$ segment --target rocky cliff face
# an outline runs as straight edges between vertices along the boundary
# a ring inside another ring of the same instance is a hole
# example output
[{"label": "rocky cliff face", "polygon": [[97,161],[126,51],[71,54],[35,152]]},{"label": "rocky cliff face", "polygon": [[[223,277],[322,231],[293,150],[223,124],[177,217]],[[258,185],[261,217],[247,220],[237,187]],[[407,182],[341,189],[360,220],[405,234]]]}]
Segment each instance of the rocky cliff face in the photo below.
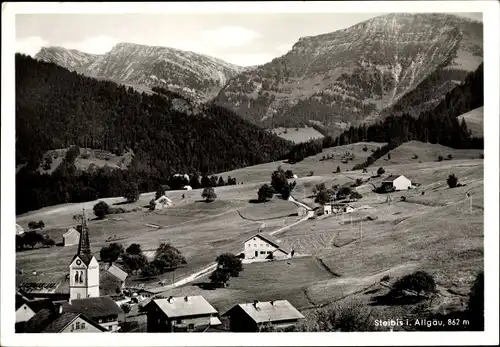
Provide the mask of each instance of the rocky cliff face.
[{"label": "rocky cliff face", "polygon": [[162,87],[179,93],[195,101],[206,101],[213,98],[225,84],[227,80],[243,70],[243,68],[209,56],[165,47],[154,47],[128,43],[121,43],[114,46],[108,53],[101,55],[92,55],[73,50],[52,47],[43,49],[34,57],[40,60],[55,63],[71,70],[77,71],[89,76],[134,86],[147,87]]},{"label": "rocky cliff face", "polygon": [[245,71],[232,79],[215,99],[216,103],[234,110],[248,120],[268,126],[293,126],[312,123],[323,127],[335,135],[349,125],[377,120],[386,115],[388,109],[403,102],[402,98],[412,92],[415,96],[406,98],[403,105],[399,104],[399,112],[411,106],[417,114],[420,107],[432,107],[454,86],[465,78],[466,73],[475,69],[482,61],[482,24],[451,15],[437,14],[390,14],[371,19],[348,28],[324,35],[301,38],[287,54],[253,70]]}]

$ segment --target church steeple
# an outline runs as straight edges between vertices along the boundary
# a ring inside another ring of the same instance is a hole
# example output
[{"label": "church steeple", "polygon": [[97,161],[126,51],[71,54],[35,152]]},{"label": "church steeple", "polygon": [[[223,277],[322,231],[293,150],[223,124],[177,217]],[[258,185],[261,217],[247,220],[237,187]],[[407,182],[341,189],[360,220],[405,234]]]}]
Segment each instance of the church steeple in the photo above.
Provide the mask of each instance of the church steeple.
[{"label": "church steeple", "polygon": [[87,219],[85,211],[85,209],[83,209],[82,214],[82,219],[80,236],[78,250],[77,255],[81,258],[84,263],[88,264],[92,258],[87,224]]}]

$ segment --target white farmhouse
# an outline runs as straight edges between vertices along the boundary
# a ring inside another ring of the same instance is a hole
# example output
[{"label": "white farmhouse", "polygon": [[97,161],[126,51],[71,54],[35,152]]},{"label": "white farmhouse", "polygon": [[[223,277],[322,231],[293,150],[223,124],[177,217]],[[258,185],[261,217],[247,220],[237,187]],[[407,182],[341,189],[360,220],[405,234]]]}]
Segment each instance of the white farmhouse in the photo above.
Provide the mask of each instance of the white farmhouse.
[{"label": "white farmhouse", "polygon": [[286,250],[282,249],[276,240],[270,236],[260,233],[253,236],[245,241],[245,249],[244,251],[245,259],[281,259],[288,258],[289,253]]},{"label": "white farmhouse", "polygon": [[331,205],[328,204],[323,206],[323,214],[326,215],[330,215],[332,212],[332,205]]},{"label": "white farmhouse", "polygon": [[155,210],[159,210],[173,205],[172,200],[170,199],[165,195],[162,196],[156,200],[155,201]]},{"label": "white farmhouse", "polygon": [[382,181],[382,185],[387,186],[388,186],[395,189],[396,191],[403,190],[411,189],[412,184],[410,180],[406,177],[402,175],[391,175]]}]

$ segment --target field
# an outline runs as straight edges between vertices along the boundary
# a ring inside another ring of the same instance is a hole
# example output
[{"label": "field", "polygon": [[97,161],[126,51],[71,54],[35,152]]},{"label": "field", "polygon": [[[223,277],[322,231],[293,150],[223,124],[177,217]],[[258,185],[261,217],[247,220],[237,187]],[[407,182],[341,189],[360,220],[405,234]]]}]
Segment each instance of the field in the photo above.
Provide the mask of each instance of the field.
[{"label": "field", "polygon": [[[383,276],[398,277],[418,269],[431,273],[448,300],[463,299],[478,271],[483,269],[484,248],[483,241],[483,161],[478,150],[455,150],[437,145],[409,142],[391,151],[391,159],[381,158],[364,173],[360,170],[348,172],[356,163],[361,162],[380,144],[367,143],[367,151],[362,150],[364,143],[329,149],[294,165],[282,164],[285,169],[291,168],[299,177],[292,196],[314,208],[313,187],[322,181],[327,185],[350,183],[361,177],[363,183],[355,189],[364,197],[353,204],[354,211],[343,216],[321,216],[313,220],[303,220],[297,215],[297,206],[291,202],[275,199],[263,204],[254,203],[259,185],[270,180],[270,175],[280,163],[270,163],[223,173],[246,183],[216,188],[217,200],[210,203],[201,201],[200,190],[166,192],[175,205],[162,211],[150,212],[142,209],[155,193],[142,194],[138,202],[124,205],[121,198],[102,199],[134,212],[112,215],[102,221],[92,220],[89,225],[92,249],[98,256],[99,249],[113,239],[125,246],[138,242],[151,254],[160,242],[170,242],[186,256],[188,265],[148,283],[155,287],[162,278],[168,284],[204,268],[212,263],[218,254],[225,252],[239,252],[245,239],[260,230],[274,231],[296,222],[301,221],[278,234],[281,242],[292,247],[299,256],[291,260],[246,264],[239,278],[231,278],[229,288],[206,289],[207,275],[187,284],[167,291],[162,295],[203,295],[222,312],[239,302],[250,302],[254,300],[286,299],[303,310],[335,301],[359,298],[368,301],[374,295],[364,293],[376,285]],[[16,257],[17,281],[66,275],[68,263],[77,250],[76,246],[35,249],[18,252]],[[90,210],[96,201],[83,204],[69,204],[49,207],[17,217],[17,222],[26,228],[28,221],[42,219],[47,226],[45,232],[58,241],[67,227],[75,224],[72,216],[79,213],[83,205]],[[388,194],[376,194],[371,190],[390,174],[403,174],[419,185],[414,189]],[[341,167],[341,173],[332,173],[340,163],[339,159],[321,161],[322,157],[332,154],[339,155],[348,150],[354,153],[354,160]],[[450,174],[455,174],[463,186],[450,189],[445,180]],[[376,177],[375,172],[382,165],[386,171],[382,177]],[[395,314],[400,307],[383,307],[389,313]],[[450,153],[453,160],[436,161],[438,154],[446,158]],[[130,276],[128,284],[136,284],[137,277]],[[311,169],[315,175],[306,176]],[[38,276],[30,275],[36,269]],[[468,192],[473,200],[466,197]]]},{"label": "field", "polygon": [[[338,165],[342,172],[351,170],[356,165],[364,162],[372,153],[377,148],[382,147],[386,143],[378,143],[368,142],[366,143],[360,143],[324,149],[322,153],[304,159],[304,160],[294,164],[290,164],[285,161],[281,162],[275,162],[257,165],[227,172],[222,174],[225,178],[228,175],[237,179],[238,182],[248,183],[269,182],[271,172],[281,165],[284,170],[290,169],[300,178],[308,176],[313,172],[313,176],[323,175],[332,176]],[[354,155],[353,160],[349,160],[346,164],[341,161],[342,154],[349,152]],[[334,156],[334,159],[322,160],[323,156]],[[367,151],[362,151],[366,145]]]},{"label": "field", "polygon": [[460,122],[463,119],[465,119],[468,128],[471,132],[472,136],[479,137],[483,137],[484,135],[483,126],[484,128],[484,107],[480,107],[461,115],[458,118]]},{"label": "field", "polygon": [[273,133],[287,140],[297,143],[306,142],[312,139],[324,138],[324,136],[319,132],[315,129],[310,127],[296,128],[286,128],[278,127],[280,128],[271,129]]}]

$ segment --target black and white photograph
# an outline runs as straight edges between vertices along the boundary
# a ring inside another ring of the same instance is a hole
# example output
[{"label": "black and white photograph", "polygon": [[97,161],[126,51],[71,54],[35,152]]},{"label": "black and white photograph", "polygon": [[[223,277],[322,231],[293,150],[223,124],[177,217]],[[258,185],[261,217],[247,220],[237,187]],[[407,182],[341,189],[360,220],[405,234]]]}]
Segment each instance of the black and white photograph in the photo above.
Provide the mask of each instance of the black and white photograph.
[{"label": "black and white photograph", "polygon": [[[368,2],[198,3],[100,3],[2,3],[2,345],[211,345],[307,345],[362,344],[498,343],[498,227],[499,169],[498,2],[480,1],[428,2],[422,8],[415,2]],[[91,333],[75,339],[71,333]]]}]

